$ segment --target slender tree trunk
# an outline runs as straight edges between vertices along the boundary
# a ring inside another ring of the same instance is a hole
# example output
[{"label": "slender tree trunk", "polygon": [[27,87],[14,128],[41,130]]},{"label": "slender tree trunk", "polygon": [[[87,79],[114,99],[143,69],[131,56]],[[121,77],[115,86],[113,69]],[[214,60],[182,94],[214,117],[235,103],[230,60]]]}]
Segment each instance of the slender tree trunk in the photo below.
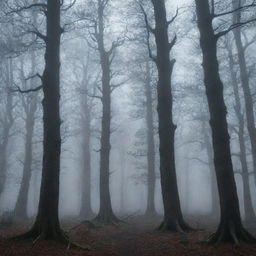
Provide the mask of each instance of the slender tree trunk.
[{"label": "slender tree trunk", "polygon": [[231,48],[228,48],[229,58],[229,66],[230,70],[233,89],[235,97],[235,112],[238,120],[239,126],[238,136],[239,142],[240,152],[239,156],[241,164],[242,169],[243,189],[245,217],[245,223],[250,224],[248,223],[255,222],[256,218],[255,213],[253,207],[252,198],[250,190],[249,169],[248,169],[246,153],[246,144],[244,134],[244,129],[245,125],[239,94],[239,89],[237,81],[236,74],[234,68],[234,62],[232,50]]},{"label": "slender tree trunk", "polygon": [[150,74],[149,59],[146,63],[146,81],[145,85],[146,105],[146,114],[147,136],[147,159],[148,173],[147,180],[148,178],[147,185],[147,206],[145,214],[149,216],[153,217],[157,215],[155,207],[155,186],[156,182],[155,167],[155,151],[154,134],[154,130],[153,107],[152,93],[151,84],[151,79]]},{"label": "slender tree trunk", "polygon": [[1,141],[0,150],[0,196],[3,193],[5,184],[6,183],[7,167],[7,152],[8,139],[8,135],[6,138],[6,130],[4,126],[3,139],[2,143]]},{"label": "slender tree trunk", "polygon": [[[28,196],[30,180],[31,180],[32,168],[31,170],[32,164],[32,141],[34,130],[34,125],[35,119],[34,115],[37,107],[37,102],[35,102],[31,107],[30,112],[28,115],[26,119],[26,127],[25,148],[25,153],[23,170],[23,174],[20,188],[14,212],[16,221],[19,220],[24,221],[28,218],[27,213]],[[35,101],[38,99],[32,99]]]},{"label": "slender tree trunk", "polygon": [[102,71],[102,104],[103,110],[101,126],[102,126],[100,144],[101,142],[100,159],[100,209],[95,221],[104,224],[111,224],[114,222],[118,221],[113,212],[111,203],[110,190],[110,154],[111,146],[110,142],[111,126],[111,101],[110,68],[110,57],[109,52],[105,51],[104,38],[104,4],[100,1],[98,1],[98,45],[100,56],[101,65]]},{"label": "slender tree trunk", "polygon": [[[83,136],[82,149],[83,159],[82,163],[83,167],[82,174],[82,199],[81,201],[82,203],[80,211],[80,217],[84,219],[85,218],[86,219],[90,218],[94,215],[91,206],[91,154],[90,150],[91,130],[90,124],[91,120],[91,116],[90,109],[88,101],[88,96],[83,94],[82,95],[81,104],[83,108],[82,120],[83,132]],[[87,90],[87,84],[86,86],[85,84],[86,88]]]},{"label": "slender tree trunk", "polygon": [[186,215],[189,215],[190,207],[190,180],[189,163],[189,153],[187,149],[185,155],[184,172],[185,186],[184,191],[185,195],[184,206],[184,211]]},{"label": "slender tree trunk", "polygon": [[123,214],[124,214],[126,210],[125,206],[126,196],[126,182],[125,178],[126,164],[126,158],[125,154],[126,154],[125,148],[122,148],[120,151],[120,156],[121,174],[120,191],[120,213]]},{"label": "slender tree trunk", "polygon": [[214,158],[214,162],[220,200],[221,216],[220,224],[217,231],[208,241],[212,243],[229,242],[239,243],[239,240],[244,241],[253,241],[254,239],[243,227],[241,220],[237,191],[232,164],[230,148],[230,139],[228,131],[228,126],[226,117],[227,111],[224,100],[223,91],[223,85],[219,73],[219,66],[217,58],[217,38],[214,32],[212,24],[212,15],[210,14],[209,1],[195,0],[198,22],[198,26],[200,34],[200,43],[203,55],[203,59],[204,79],[210,115],[210,124],[212,131],[212,135]]},{"label": "slender tree trunk", "polygon": [[[27,214],[28,196],[29,188],[32,172],[32,164],[33,154],[32,143],[34,131],[35,119],[35,115],[37,108],[38,101],[37,94],[28,102],[22,102],[25,104],[24,107],[26,117],[25,124],[26,129],[25,144],[25,148],[24,152],[25,152],[23,168],[22,178],[17,200],[15,207],[14,212],[15,221],[24,221],[28,218]],[[35,75],[35,55],[32,51],[31,56],[32,70],[30,75]],[[33,86],[34,80],[31,78],[31,89]]]},{"label": "slender tree trunk", "polygon": [[[246,62],[245,55],[245,50],[243,46],[242,40],[241,29],[239,26],[238,28],[234,29],[233,34],[234,34],[235,42],[238,54],[238,61],[240,70],[240,74],[243,92],[244,93],[245,105],[245,110],[247,123],[247,127],[249,134],[251,145],[253,165],[255,182],[256,182],[256,131],[254,111],[253,100],[251,91],[250,86],[249,79]],[[241,13],[237,12],[236,11],[233,15],[233,19],[235,23],[239,23],[241,20]],[[233,1],[233,4],[234,8],[237,8],[242,5],[240,1]]]},{"label": "slender tree trunk", "polygon": [[11,92],[9,92],[9,88],[11,88],[13,84],[13,68],[12,59],[10,59],[6,61],[6,94],[5,111],[4,118],[2,121],[2,125],[3,125],[0,143],[0,195],[2,194],[6,182],[7,176],[7,158],[8,160],[7,152],[10,135],[11,129],[13,125],[14,121],[13,114],[13,96]]},{"label": "slender tree trunk", "polygon": [[164,222],[160,225],[159,230],[180,231],[188,230],[189,228],[185,222],[182,215],[178,190],[175,163],[175,152],[174,148],[175,132],[176,127],[173,122],[173,116],[172,112],[173,108],[173,100],[171,86],[171,77],[175,60],[170,60],[169,54],[176,40],[177,39],[173,39],[172,43],[169,43],[168,30],[168,24],[166,14],[165,0],[151,0],[154,8],[155,24],[155,28],[154,32],[157,49],[157,55],[156,62],[159,77],[157,89],[158,99],[158,104],[157,111],[158,109],[159,130],[160,152],[160,166],[161,184],[164,208]]}]

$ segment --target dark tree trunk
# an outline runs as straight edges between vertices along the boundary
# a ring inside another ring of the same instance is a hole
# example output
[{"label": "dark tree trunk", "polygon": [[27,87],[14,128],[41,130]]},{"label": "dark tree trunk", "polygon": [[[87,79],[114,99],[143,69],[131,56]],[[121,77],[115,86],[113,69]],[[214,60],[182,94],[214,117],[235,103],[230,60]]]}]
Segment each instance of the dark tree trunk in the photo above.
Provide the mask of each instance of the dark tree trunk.
[{"label": "dark tree trunk", "polygon": [[58,214],[59,198],[59,184],[60,164],[61,142],[60,127],[61,123],[59,106],[60,94],[59,80],[60,64],[60,40],[61,36],[60,17],[61,0],[48,0],[46,13],[47,21],[46,49],[45,54],[45,69],[42,78],[44,98],[42,103],[43,107],[43,129],[44,133],[43,144],[43,158],[42,175],[40,195],[38,212],[35,223],[30,231],[22,237],[33,237],[43,239],[48,239],[57,240],[66,243],[68,242],[60,227]]},{"label": "dark tree trunk", "polygon": [[[82,203],[80,211],[80,216],[83,220],[84,219],[92,218],[94,214],[93,213],[91,206],[91,153],[90,149],[91,131],[90,122],[91,124],[91,115],[90,108],[87,95],[82,94],[81,96],[82,116],[83,137],[82,148],[82,169],[82,196],[81,201]],[[84,81],[85,90],[87,90],[87,82],[85,78]]]},{"label": "dark tree trunk", "polygon": [[147,61],[146,66],[146,80],[145,85],[146,107],[146,114],[147,136],[147,165],[148,169],[147,182],[147,206],[145,214],[150,217],[153,217],[157,215],[155,207],[155,186],[156,182],[155,167],[155,152],[154,133],[154,129],[153,106],[152,91],[151,82],[150,69],[149,65],[149,61]]},{"label": "dark tree trunk", "polygon": [[232,84],[234,92],[235,100],[235,112],[238,120],[239,126],[238,135],[240,150],[239,158],[240,158],[241,165],[242,169],[243,189],[244,204],[245,216],[245,223],[250,224],[248,223],[255,222],[256,218],[255,213],[253,207],[252,198],[250,190],[250,186],[249,171],[247,163],[246,152],[246,144],[244,134],[245,121],[244,118],[241,105],[239,92],[239,88],[234,67],[234,61],[232,51],[232,50],[229,46],[228,50],[229,56],[229,65],[231,76]]},{"label": "dark tree trunk", "polygon": [[[238,54],[238,61],[240,70],[240,74],[245,103],[245,110],[247,122],[247,127],[250,139],[251,145],[253,164],[255,182],[256,180],[256,131],[254,111],[253,100],[251,91],[250,86],[245,56],[245,50],[242,41],[241,28],[239,27],[235,29],[234,29],[233,33],[234,35],[236,46]],[[241,14],[237,11],[234,15],[233,19],[235,23],[239,23],[241,20]],[[238,8],[241,4],[240,1],[233,1],[233,4],[234,8]]]},{"label": "dark tree trunk", "polygon": [[[26,132],[25,139],[25,148],[24,152],[25,152],[24,160],[22,177],[20,189],[18,194],[18,198],[15,207],[14,211],[15,221],[24,221],[28,218],[27,214],[28,196],[30,180],[31,180],[32,169],[32,142],[34,130],[35,120],[35,115],[37,108],[38,98],[36,94],[32,99],[28,101],[23,101],[26,118],[25,121]],[[35,54],[32,52],[31,57],[32,68],[31,75],[35,75]],[[31,83],[31,88],[33,88],[33,84],[34,80],[32,78]]]},{"label": "dark tree trunk", "polygon": [[182,215],[178,190],[175,163],[175,153],[174,149],[175,135],[175,131],[176,127],[173,122],[172,112],[173,106],[173,102],[171,86],[171,77],[175,60],[170,60],[170,52],[176,40],[176,37],[170,44],[168,34],[168,24],[166,14],[165,0],[151,0],[154,8],[155,24],[155,28],[154,32],[157,49],[157,54],[156,63],[158,70],[158,75],[159,77],[157,89],[158,99],[158,108],[157,106],[159,125],[160,157],[160,166],[161,182],[164,210],[164,222],[160,225],[159,230],[172,231],[182,231],[190,229],[185,222]]},{"label": "dark tree trunk", "polygon": [[230,139],[228,131],[228,126],[226,117],[227,111],[224,100],[223,91],[223,85],[219,73],[219,66],[217,58],[217,41],[218,37],[214,34],[212,23],[212,15],[210,14],[209,1],[195,0],[198,22],[198,26],[200,34],[200,43],[203,55],[204,80],[210,115],[210,124],[212,132],[212,136],[214,157],[214,162],[220,200],[221,216],[220,224],[217,231],[208,241],[212,243],[229,242],[239,243],[239,240],[244,241],[252,241],[255,239],[242,227],[239,204],[230,151]]},{"label": "dark tree trunk", "polygon": [[110,190],[110,162],[110,153],[111,147],[110,143],[111,125],[111,90],[110,79],[111,81],[110,73],[111,75],[110,66],[110,52],[106,51],[104,43],[104,11],[105,5],[100,1],[98,1],[98,34],[97,39],[98,47],[100,55],[100,61],[102,72],[102,106],[103,110],[102,119],[101,125],[102,125],[100,144],[101,144],[100,157],[100,209],[95,221],[104,224],[111,224],[118,221],[113,212],[111,203]]}]

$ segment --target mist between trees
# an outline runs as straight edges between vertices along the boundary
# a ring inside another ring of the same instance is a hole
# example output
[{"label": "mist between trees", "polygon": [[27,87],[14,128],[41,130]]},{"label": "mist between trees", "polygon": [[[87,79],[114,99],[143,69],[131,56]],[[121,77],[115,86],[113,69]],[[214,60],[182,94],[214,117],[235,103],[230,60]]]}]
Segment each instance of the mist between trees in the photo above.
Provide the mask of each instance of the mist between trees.
[{"label": "mist between trees", "polygon": [[8,226],[34,219],[34,226],[21,237],[28,237],[59,240],[65,243],[70,241],[60,227],[59,219],[74,218],[81,220],[90,220],[96,225],[119,225],[127,216],[144,215],[148,218],[162,218],[158,231],[181,232],[194,231],[194,227],[189,222],[189,216],[205,216],[219,228],[209,239],[209,243],[218,244],[224,241],[236,243],[256,241],[246,229],[256,224],[255,208],[256,156],[255,89],[256,69],[255,16],[256,2],[252,0],[228,0],[224,1],[188,0],[179,1],[169,0],[137,0],[119,1],[115,0],[63,1],[59,0],[37,1],[23,0],[15,1],[9,0],[0,2],[0,166],[0,200],[1,226]]}]

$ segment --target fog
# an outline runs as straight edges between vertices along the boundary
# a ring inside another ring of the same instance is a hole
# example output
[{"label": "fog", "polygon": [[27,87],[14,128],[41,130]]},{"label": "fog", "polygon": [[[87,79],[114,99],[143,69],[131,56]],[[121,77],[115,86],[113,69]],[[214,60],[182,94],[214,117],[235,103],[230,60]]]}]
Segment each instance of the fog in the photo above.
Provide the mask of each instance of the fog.
[{"label": "fog", "polygon": [[[104,47],[109,50],[116,42],[110,62],[111,80],[111,118],[109,172],[110,195],[113,212],[120,218],[131,216],[142,215],[146,212],[148,201],[148,159],[147,144],[149,139],[147,133],[147,100],[145,94],[145,84],[148,66],[149,71],[153,134],[155,183],[154,190],[154,207],[159,215],[164,216],[160,176],[159,137],[158,128],[157,95],[158,72],[156,64],[149,58],[147,42],[153,54],[157,53],[156,45],[152,34],[147,38],[143,11],[147,13],[148,22],[155,27],[152,5],[146,1],[122,1],[110,0],[104,10]],[[89,185],[92,211],[96,216],[100,208],[100,160],[103,110],[102,105],[102,75],[100,46],[95,35],[93,19],[98,20],[96,9],[97,1],[84,1],[80,0],[61,14],[61,23],[65,31],[62,35],[60,53],[60,81],[61,145],[59,213],[61,219],[81,217],[80,213],[84,203],[83,196],[86,177],[85,173],[85,140],[89,137],[90,161],[90,176]],[[171,79],[173,102],[173,121],[177,128],[175,132],[175,162],[181,208],[184,216],[208,216],[213,219],[219,218],[219,210],[212,208],[219,204],[213,158],[212,141],[209,123],[210,118],[204,84],[204,78],[198,28],[194,0],[167,0],[166,5],[168,21],[179,10],[177,17],[168,29],[170,40],[176,35],[177,41],[170,53],[170,58],[176,59]],[[22,93],[16,88],[29,89],[40,85],[40,77],[31,77],[38,73],[42,75],[44,71],[44,55],[45,47],[39,37],[27,32],[33,30],[45,33],[45,18],[39,7],[32,12],[27,10],[21,16],[14,14],[5,6],[1,12],[1,45],[6,46],[1,48],[1,98],[0,102],[1,122],[0,136],[3,141],[5,134],[5,118],[11,110],[13,122],[7,135],[8,141],[5,154],[6,167],[6,178],[0,200],[0,215],[14,211],[22,181],[25,157],[26,129],[27,107],[31,109],[31,102],[36,98],[32,144],[31,176],[28,185],[27,214],[30,219],[37,216],[40,193],[43,150],[43,112],[41,102],[43,98],[43,91]],[[221,80],[224,84],[224,96],[227,109],[227,116],[233,167],[242,218],[245,216],[243,178],[239,173],[242,168],[238,155],[240,152],[238,134],[239,121],[236,115],[235,100],[230,73],[227,44],[233,52],[235,61],[235,74],[238,81],[242,112],[245,117],[245,101],[242,93],[237,53],[232,31],[218,41],[218,56]],[[252,40],[245,55],[250,77],[251,92],[255,100],[255,24],[242,27],[242,43]],[[245,124],[244,133],[249,175],[250,188],[253,206],[256,211],[255,182],[255,175],[249,134]],[[213,23],[217,31],[228,27],[232,19],[231,14]],[[216,3],[216,12],[220,12],[225,8],[230,11],[230,0]],[[9,1],[9,6],[14,9],[29,1],[16,1]],[[11,98],[11,109],[8,109],[7,97]],[[243,15],[250,16],[249,10]],[[142,12],[139,2],[144,6]],[[88,109],[85,113],[85,103]]]}]

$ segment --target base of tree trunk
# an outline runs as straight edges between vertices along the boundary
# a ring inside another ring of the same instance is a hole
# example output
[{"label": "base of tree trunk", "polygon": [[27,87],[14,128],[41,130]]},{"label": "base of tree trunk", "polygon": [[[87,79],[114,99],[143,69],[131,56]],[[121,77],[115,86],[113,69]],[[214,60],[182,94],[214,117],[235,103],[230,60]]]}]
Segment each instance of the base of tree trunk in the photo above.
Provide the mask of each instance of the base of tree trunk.
[{"label": "base of tree trunk", "polygon": [[168,222],[164,221],[163,221],[157,229],[157,231],[164,232],[185,232],[194,231],[196,230],[192,228],[183,220],[173,220]]},{"label": "base of tree trunk", "polygon": [[112,213],[110,214],[98,214],[98,216],[97,216],[91,221],[97,225],[117,225],[122,222],[124,222],[118,218]]},{"label": "base of tree trunk", "polygon": [[230,221],[226,223],[221,223],[216,233],[212,234],[207,241],[208,244],[212,244],[217,246],[221,243],[224,242],[233,243],[238,245],[241,242],[251,243],[255,243],[256,239],[244,228],[243,228],[242,224],[238,224],[233,221]]},{"label": "base of tree trunk", "polygon": [[53,227],[48,226],[48,227],[39,223],[35,223],[33,227],[27,232],[23,234],[12,237],[11,239],[15,240],[30,239],[34,239],[33,244],[37,243],[39,241],[46,240],[50,240],[62,243],[68,246],[66,247],[68,248],[77,248],[87,250],[91,247],[82,245],[83,246],[71,241],[70,240],[67,234],[57,225]]}]

